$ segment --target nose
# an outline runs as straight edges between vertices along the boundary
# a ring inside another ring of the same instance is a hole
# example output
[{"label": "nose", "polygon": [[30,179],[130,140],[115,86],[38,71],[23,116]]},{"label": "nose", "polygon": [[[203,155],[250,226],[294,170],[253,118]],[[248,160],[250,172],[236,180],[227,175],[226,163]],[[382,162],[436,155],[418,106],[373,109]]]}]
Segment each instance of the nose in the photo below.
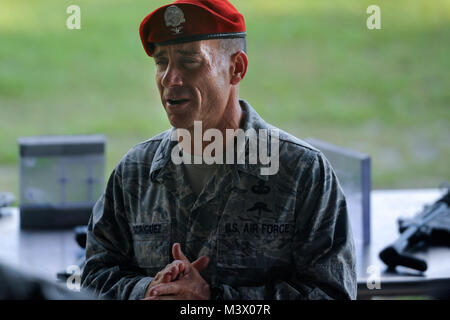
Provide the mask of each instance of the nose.
[{"label": "nose", "polygon": [[176,66],[169,64],[162,77],[161,82],[162,86],[166,88],[169,88],[183,85],[182,75],[180,71]]}]

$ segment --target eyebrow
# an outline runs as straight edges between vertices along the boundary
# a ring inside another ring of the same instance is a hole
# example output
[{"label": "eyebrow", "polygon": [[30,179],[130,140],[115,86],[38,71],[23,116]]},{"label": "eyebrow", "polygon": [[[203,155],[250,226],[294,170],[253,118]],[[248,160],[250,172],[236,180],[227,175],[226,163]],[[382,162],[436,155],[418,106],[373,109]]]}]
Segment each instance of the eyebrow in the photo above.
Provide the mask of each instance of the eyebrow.
[{"label": "eyebrow", "polygon": [[160,51],[159,53],[155,54],[154,55],[154,59],[157,59],[161,57],[166,54],[166,51]]},{"label": "eyebrow", "polygon": [[199,51],[187,50],[177,50],[176,52],[183,55],[191,56],[195,56],[200,54],[200,52]]},{"label": "eyebrow", "polygon": [[[200,53],[199,51],[191,50],[176,50],[176,53],[179,54],[187,56],[195,56],[200,55]],[[168,53],[167,52],[166,50],[165,50],[163,50],[154,55],[155,60],[156,59],[160,58]]]}]

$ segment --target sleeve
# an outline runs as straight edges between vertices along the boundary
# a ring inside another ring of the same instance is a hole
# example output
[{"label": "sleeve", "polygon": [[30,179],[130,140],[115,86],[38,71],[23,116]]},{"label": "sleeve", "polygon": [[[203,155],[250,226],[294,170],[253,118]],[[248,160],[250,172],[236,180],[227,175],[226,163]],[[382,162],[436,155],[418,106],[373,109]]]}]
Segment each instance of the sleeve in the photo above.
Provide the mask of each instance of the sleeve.
[{"label": "sleeve", "polygon": [[146,290],[153,278],[143,275],[138,268],[132,264],[132,238],[128,223],[125,215],[123,194],[117,167],[109,178],[105,192],[96,203],[88,224],[86,247],[86,262],[82,274],[82,288],[88,290],[103,299],[140,299],[144,298]]},{"label": "sleeve", "polygon": [[223,284],[212,287],[212,298],[225,300],[246,299],[256,299],[287,300],[296,299],[305,300],[356,299],[357,287],[355,265],[355,248],[344,195],[335,174],[327,160],[321,153],[317,153],[310,163],[307,173],[308,177],[301,180],[296,201],[296,225],[292,245],[294,267],[288,280],[275,280],[270,284],[258,287],[233,287]]}]

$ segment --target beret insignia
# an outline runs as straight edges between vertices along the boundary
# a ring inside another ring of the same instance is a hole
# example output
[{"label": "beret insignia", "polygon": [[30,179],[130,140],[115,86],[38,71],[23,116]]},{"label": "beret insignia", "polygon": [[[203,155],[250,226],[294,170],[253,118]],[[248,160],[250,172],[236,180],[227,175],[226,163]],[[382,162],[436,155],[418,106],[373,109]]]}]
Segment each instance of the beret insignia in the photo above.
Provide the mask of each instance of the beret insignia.
[{"label": "beret insignia", "polygon": [[182,32],[183,27],[179,25],[185,22],[185,19],[183,11],[177,6],[176,5],[172,5],[167,8],[164,15],[165,22],[167,27],[174,27],[170,30],[175,34],[178,34]]}]

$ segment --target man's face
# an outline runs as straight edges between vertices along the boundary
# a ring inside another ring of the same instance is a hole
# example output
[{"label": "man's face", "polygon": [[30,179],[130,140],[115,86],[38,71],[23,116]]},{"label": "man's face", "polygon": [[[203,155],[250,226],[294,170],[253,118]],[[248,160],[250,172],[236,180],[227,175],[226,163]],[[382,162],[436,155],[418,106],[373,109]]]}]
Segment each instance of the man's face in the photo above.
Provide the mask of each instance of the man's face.
[{"label": "man's face", "polygon": [[156,80],[160,94],[162,103],[167,113],[170,123],[176,128],[192,129],[195,121],[203,121],[203,129],[220,127],[221,120],[230,96],[230,61],[219,48],[219,43],[215,40],[206,40],[187,43],[155,47],[154,58],[156,65]]}]

